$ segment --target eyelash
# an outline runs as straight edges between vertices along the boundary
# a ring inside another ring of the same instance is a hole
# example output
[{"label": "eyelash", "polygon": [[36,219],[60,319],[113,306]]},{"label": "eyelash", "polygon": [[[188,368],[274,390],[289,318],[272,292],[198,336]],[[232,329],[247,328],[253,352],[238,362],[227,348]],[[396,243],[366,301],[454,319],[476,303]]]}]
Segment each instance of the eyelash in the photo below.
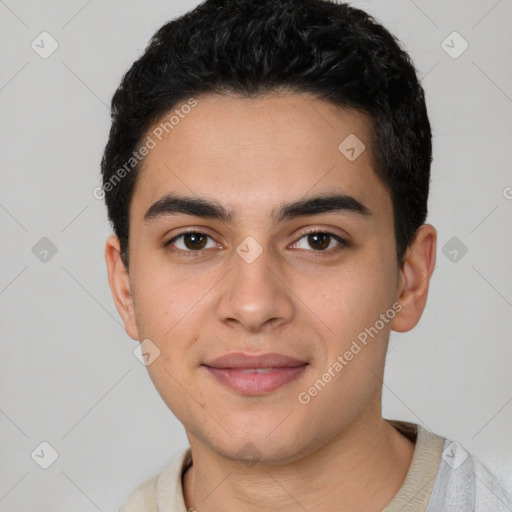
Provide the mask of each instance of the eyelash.
[{"label": "eyelash", "polygon": [[[320,250],[311,249],[306,251],[318,254],[323,253],[330,254],[339,250],[344,247],[348,247],[349,243],[344,239],[332,232],[319,230],[313,230],[303,233],[292,245],[296,245],[299,241],[308,236],[318,234],[326,235],[337,241],[339,243],[335,248]],[[200,231],[185,231],[175,236],[168,241],[164,243],[164,247],[174,253],[190,257],[198,257],[205,249],[193,250],[184,250],[173,247],[173,243],[177,240],[189,234],[195,234],[205,236],[213,240],[211,236],[204,232]]]}]

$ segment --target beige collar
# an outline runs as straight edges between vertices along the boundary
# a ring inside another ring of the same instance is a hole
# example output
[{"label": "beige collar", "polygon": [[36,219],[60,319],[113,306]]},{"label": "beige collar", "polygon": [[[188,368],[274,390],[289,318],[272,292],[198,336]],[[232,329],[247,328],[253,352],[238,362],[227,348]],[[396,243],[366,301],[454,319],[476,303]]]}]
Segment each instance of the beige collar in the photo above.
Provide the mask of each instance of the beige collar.
[{"label": "beige collar", "polygon": [[[386,420],[416,444],[412,460],[403,485],[393,499],[382,512],[421,512],[425,510],[429,501],[437,474],[441,458],[444,443],[444,439],[415,424],[392,420]],[[184,451],[167,466],[157,479],[156,484],[156,503],[158,512],[187,512],[183,497],[182,478],[185,471],[192,463],[190,448]]]}]

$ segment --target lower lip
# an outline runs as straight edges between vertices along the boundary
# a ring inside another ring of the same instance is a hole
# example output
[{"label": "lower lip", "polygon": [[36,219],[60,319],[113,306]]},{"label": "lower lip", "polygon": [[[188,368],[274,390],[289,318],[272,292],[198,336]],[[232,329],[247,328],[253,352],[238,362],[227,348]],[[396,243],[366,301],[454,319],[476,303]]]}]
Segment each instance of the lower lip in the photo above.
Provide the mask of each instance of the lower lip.
[{"label": "lower lip", "polygon": [[276,368],[269,372],[261,373],[252,372],[248,373],[237,369],[222,369],[209,367],[205,366],[207,370],[222,383],[232,389],[245,395],[249,395],[253,396],[271,392],[296,379],[303,373],[308,364],[301,365],[303,366]]}]

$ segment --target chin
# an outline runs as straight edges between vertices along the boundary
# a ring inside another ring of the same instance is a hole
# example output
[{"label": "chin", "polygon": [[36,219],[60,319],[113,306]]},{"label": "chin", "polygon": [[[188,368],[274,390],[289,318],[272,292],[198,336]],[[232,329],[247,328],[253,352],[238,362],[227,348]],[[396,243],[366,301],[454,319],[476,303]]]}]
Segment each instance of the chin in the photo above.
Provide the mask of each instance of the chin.
[{"label": "chin", "polygon": [[282,422],[284,415],[280,415],[246,419],[242,422],[225,422],[223,425],[227,431],[222,430],[216,433],[222,437],[204,439],[210,432],[202,432],[203,439],[212,451],[230,460],[242,462],[249,468],[257,462],[261,464],[279,465],[293,462],[301,458],[306,454],[314,450],[314,440],[311,440],[311,449],[306,448],[308,444],[304,436],[304,429]]},{"label": "chin", "polygon": [[224,446],[211,446],[217,453],[230,460],[243,463],[248,468],[255,466],[256,464],[279,465],[290,463],[302,458],[302,450],[295,444],[283,443],[283,440],[270,441],[263,434],[261,437],[232,440]]}]

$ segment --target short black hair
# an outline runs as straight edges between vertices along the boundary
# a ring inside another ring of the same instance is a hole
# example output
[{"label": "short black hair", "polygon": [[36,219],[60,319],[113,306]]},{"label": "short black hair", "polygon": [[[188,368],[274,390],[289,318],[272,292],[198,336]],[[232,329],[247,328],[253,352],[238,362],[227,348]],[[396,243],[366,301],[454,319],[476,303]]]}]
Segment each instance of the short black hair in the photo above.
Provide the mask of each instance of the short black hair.
[{"label": "short black hair", "polygon": [[401,266],[407,248],[413,241],[417,230],[426,220],[432,156],[432,141],[424,94],[411,59],[398,40],[370,15],[347,4],[324,0],[207,0],[191,11],[163,25],[153,36],[143,54],[124,75],[111,103],[111,130],[101,163],[103,190],[110,221],[119,240],[124,264],[128,269],[129,208],[140,166],[137,150],[150,128],[181,102],[210,94],[232,94],[253,99],[273,91],[286,90],[297,93],[310,93],[337,106],[351,108],[368,115],[370,120],[371,154],[375,172],[389,190],[393,206],[397,258]]}]

